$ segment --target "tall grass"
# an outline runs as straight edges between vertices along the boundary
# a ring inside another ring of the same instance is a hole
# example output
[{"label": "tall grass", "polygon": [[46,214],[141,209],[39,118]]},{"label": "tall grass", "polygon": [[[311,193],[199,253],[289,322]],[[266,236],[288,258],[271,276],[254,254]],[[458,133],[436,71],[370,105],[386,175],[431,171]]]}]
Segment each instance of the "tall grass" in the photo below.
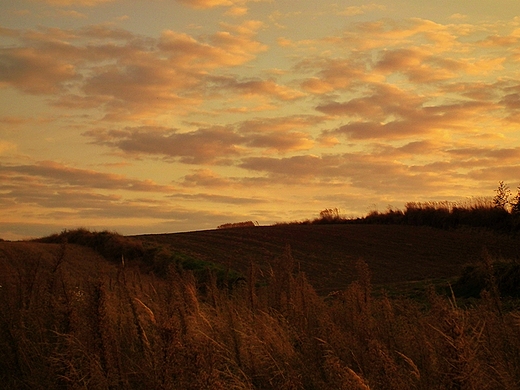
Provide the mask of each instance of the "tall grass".
[{"label": "tall grass", "polygon": [[47,262],[37,258],[18,259],[18,267],[0,277],[0,381],[4,389],[386,389],[518,389],[520,385],[520,311],[503,311],[498,304],[499,293],[491,288],[473,306],[459,307],[455,300],[429,291],[427,305],[403,298],[373,297],[369,269],[361,259],[356,267],[357,280],[346,289],[322,298],[317,295],[287,248],[261,281],[259,269],[252,265],[246,282],[232,290],[220,288],[215,273],[208,275],[202,287],[191,271],[170,267],[165,278],[144,275],[120,264],[116,273],[101,273],[94,277],[79,277],[64,270],[71,247],[64,243],[53,261]]}]

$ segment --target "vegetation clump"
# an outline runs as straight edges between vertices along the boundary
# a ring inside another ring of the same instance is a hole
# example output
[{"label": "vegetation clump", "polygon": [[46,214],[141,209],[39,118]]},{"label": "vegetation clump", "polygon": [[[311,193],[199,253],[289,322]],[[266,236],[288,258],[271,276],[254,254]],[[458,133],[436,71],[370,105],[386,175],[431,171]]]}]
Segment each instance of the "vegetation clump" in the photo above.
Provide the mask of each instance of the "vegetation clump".
[{"label": "vegetation clump", "polygon": [[217,229],[222,229],[237,228],[250,227],[254,227],[259,225],[257,221],[253,222],[254,221],[243,221],[245,222],[227,223],[223,224],[218,226]]},{"label": "vegetation clump", "polygon": [[465,268],[462,275],[452,287],[454,292],[457,297],[471,298],[479,298],[484,291],[497,291],[501,297],[520,298],[520,264],[517,262],[507,262],[503,261],[490,264],[469,265]]}]

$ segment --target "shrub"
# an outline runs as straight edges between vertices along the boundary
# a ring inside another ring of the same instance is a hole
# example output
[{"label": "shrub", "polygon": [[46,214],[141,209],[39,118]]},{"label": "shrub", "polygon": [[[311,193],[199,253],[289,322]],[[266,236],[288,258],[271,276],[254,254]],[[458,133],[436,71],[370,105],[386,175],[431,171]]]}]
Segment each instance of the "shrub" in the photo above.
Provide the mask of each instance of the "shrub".
[{"label": "shrub", "polygon": [[509,297],[520,298],[520,264],[513,262],[494,262],[491,267],[492,273],[490,274],[489,270],[484,264],[476,265],[472,265],[465,268],[462,275],[453,286],[453,290],[456,296],[468,298],[468,297],[479,298],[484,290],[491,290],[496,287],[501,297]]}]

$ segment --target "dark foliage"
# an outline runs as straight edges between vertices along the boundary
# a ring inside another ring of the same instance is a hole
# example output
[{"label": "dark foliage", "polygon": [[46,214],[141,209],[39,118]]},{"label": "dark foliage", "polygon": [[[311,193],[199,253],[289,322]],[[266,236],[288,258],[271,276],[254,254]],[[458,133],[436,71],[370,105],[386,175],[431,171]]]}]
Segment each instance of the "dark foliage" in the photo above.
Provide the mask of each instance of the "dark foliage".
[{"label": "dark foliage", "polygon": [[[484,290],[489,291],[496,288],[501,297],[507,297],[520,298],[520,264],[515,262],[495,262],[489,267],[484,264],[467,266],[462,275],[453,286],[453,290],[456,296],[467,298],[471,297],[475,298],[479,298]],[[493,271],[490,276],[489,268]]]},{"label": "dark foliage", "polygon": [[444,229],[453,229],[461,227],[483,228],[502,233],[518,233],[520,229],[520,213],[514,213],[500,207],[493,207],[490,203],[460,204],[448,202],[429,202],[421,203],[411,202],[406,204],[404,210],[390,208],[386,212],[373,211],[364,217],[358,218],[331,218],[322,216],[312,221],[313,224],[335,224],[339,223],[352,224],[393,224],[419,226],[427,226]]},{"label": "dark foliage", "polygon": [[246,222],[229,223],[223,224],[218,226],[217,229],[240,228],[243,227],[254,227],[259,225],[258,222],[248,221],[244,221]]},{"label": "dark foliage", "polygon": [[346,218],[341,216],[338,208],[326,209],[320,212],[320,216],[312,221],[303,221],[302,224],[312,223],[317,224],[359,223],[368,224],[397,224],[417,226],[427,226],[444,229],[453,229],[461,227],[483,228],[502,233],[518,233],[520,229],[520,185],[516,196],[511,198],[512,194],[507,184],[501,181],[492,199],[480,198],[475,198],[471,201],[462,203],[446,201],[410,202],[406,204],[404,210],[395,209],[390,206],[384,213],[376,210],[370,212],[365,217],[355,218]]}]

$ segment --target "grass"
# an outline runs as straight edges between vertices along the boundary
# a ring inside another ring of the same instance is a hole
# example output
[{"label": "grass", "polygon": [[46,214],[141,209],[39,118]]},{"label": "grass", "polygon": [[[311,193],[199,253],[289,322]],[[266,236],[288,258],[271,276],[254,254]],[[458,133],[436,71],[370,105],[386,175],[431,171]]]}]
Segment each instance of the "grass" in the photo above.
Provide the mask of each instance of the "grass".
[{"label": "grass", "polygon": [[193,271],[170,264],[163,278],[143,271],[136,262],[110,262],[83,247],[64,242],[58,244],[26,243],[1,243],[0,271],[0,380],[4,389],[151,389],[518,389],[520,384],[520,311],[503,307],[491,257],[481,260],[489,282],[480,297],[470,305],[460,306],[454,298],[425,287],[424,303],[403,295],[375,293],[372,270],[368,263],[358,258],[352,265],[353,282],[325,298],[319,295],[309,282],[289,246],[264,269],[251,262],[244,282],[231,289],[220,288],[216,272],[209,272],[204,280],[197,279]]}]

